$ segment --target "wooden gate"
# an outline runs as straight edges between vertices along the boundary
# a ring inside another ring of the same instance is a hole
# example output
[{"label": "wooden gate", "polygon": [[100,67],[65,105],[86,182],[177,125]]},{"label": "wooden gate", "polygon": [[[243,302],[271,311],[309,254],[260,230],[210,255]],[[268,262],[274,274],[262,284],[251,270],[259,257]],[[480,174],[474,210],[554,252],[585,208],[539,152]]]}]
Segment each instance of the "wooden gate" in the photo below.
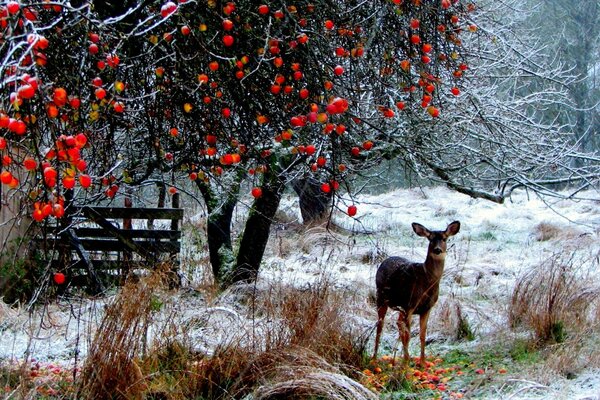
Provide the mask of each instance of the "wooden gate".
[{"label": "wooden gate", "polygon": [[108,281],[121,281],[135,271],[154,267],[160,263],[167,262],[171,264],[172,278],[172,285],[178,285],[177,273],[179,262],[178,257],[181,245],[181,237],[180,222],[183,217],[183,208],[94,207],[85,206],[74,210],[72,214],[72,222],[67,228],[61,229],[56,227],[46,232],[44,236],[36,241],[37,248],[54,271],[65,273],[70,283],[77,285],[86,285],[91,292],[98,293],[104,290],[104,284]]}]

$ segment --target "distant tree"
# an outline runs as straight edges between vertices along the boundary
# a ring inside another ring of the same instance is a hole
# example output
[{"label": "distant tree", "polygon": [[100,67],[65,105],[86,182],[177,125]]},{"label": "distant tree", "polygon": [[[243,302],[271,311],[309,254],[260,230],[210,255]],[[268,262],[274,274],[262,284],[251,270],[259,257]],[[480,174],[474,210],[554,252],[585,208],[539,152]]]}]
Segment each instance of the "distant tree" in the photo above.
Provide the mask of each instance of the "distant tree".
[{"label": "distant tree", "polygon": [[532,11],[526,12],[527,17],[522,20],[523,29],[529,29],[533,37],[538,37],[539,45],[545,49],[549,59],[546,63],[560,64],[576,78],[568,86],[568,92],[573,102],[563,105],[557,104],[547,116],[547,120],[553,120],[556,109],[562,114],[564,123],[571,125],[575,134],[574,139],[579,149],[587,152],[598,151],[600,144],[598,137],[599,123],[597,110],[600,102],[600,88],[598,84],[598,68],[600,52],[600,3],[596,1],[583,2],[572,0],[559,1],[555,0],[542,1],[530,0],[526,6]]},{"label": "distant tree", "polygon": [[403,160],[404,167],[414,171],[421,177],[445,184],[454,189],[475,197],[480,197],[501,203],[517,188],[528,188],[540,193],[558,195],[556,189],[567,183],[575,184],[574,192],[583,187],[598,187],[598,159],[593,154],[585,153],[576,145],[569,116],[574,108],[571,87],[579,81],[569,66],[552,60],[550,47],[543,44],[524,22],[528,14],[520,13],[521,1],[509,2],[480,2],[472,16],[479,22],[477,28],[481,35],[466,38],[465,48],[478,50],[469,61],[470,74],[461,81],[461,96],[445,105],[444,112],[433,124],[402,123],[394,131],[398,136],[399,150],[392,155]]}]

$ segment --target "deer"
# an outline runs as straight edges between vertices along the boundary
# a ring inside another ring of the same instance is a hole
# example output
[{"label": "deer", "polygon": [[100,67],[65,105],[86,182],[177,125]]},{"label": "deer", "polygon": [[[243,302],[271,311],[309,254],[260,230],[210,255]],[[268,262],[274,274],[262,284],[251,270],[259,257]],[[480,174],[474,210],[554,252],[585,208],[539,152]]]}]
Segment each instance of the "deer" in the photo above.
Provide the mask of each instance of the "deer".
[{"label": "deer", "polygon": [[[418,236],[427,238],[429,242],[426,258],[424,262],[414,262],[401,257],[389,257],[382,262],[376,271],[376,301],[378,317],[376,331],[375,345],[373,359],[376,359],[383,325],[388,308],[399,311],[397,325],[399,332],[399,338],[402,342],[404,365],[408,365],[409,359],[408,344],[409,346],[411,318],[415,314],[419,315],[421,366],[425,367],[425,351],[427,324],[431,309],[437,302],[439,295],[439,287],[444,268],[448,238],[457,234],[460,229],[460,221],[454,221],[448,225],[444,231],[431,231],[419,223],[412,223],[412,229]],[[392,360],[395,361],[395,352]]]}]

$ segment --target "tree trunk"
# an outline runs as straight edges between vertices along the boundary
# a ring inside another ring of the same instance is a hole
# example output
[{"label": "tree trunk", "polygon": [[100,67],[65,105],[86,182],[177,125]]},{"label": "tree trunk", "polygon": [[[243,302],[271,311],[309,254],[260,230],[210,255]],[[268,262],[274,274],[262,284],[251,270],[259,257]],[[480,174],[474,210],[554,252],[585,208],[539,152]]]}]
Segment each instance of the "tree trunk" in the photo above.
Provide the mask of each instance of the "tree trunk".
[{"label": "tree trunk", "polygon": [[237,195],[239,191],[237,189],[228,195],[223,202],[219,202],[219,196],[212,191],[208,185],[197,179],[197,185],[204,199],[208,211],[207,226],[207,237],[210,261],[215,282],[222,283],[227,270],[229,270],[227,263],[233,263],[233,256],[227,257],[228,254],[232,255],[231,226],[233,212],[237,203]]},{"label": "tree trunk", "polygon": [[303,221],[305,225],[321,219],[328,213],[332,196],[323,192],[320,187],[320,183],[312,177],[303,177],[294,180],[292,183],[292,187],[299,197],[299,205]]},{"label": "tree trunk", "polygon": [[256,279],[269,237],[271,224],[279,206],[282,194],[286,184],[278,177],[276,173],[268,171],[265,175],[264,182],[262,188],[262,196],[255,200],[246,223],[244,231],[238,252],[236,266],[230,277],[228,277],[228,283],[245,282],[249,282]]}]

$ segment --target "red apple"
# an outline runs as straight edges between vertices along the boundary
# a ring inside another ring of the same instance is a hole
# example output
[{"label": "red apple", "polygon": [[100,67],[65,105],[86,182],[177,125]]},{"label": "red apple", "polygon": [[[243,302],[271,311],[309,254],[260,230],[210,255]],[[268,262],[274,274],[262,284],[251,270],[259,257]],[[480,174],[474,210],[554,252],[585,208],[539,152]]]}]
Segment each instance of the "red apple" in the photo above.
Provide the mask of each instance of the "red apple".
[{"label": "red apple", "polygon": [[79,176],[79,180],[80,184],[83,188],[88,188],[92,185],[91,184],[92,181],[90,176],[86,174],[83,174]]},{"label": "red apple", "polygon": [[269,9],[268,5],[263,4],[259,6],[258,9],[259,14],[264,15],[265,15],[269,13]]},{"label": "red apple", "polygon": [[32,85],[28,84],[21,86],[18,90],[18,95],[23,99],[28,99],[32,98],[35,94],[35,89]]},{"label": "red apple", "polygon": [[262,196],[262,189],[259,187],[254,187],[251,192],[251,193],[254,198],[258,198]]},{"label": "red apple", "polygon": [[101,100],[105,98],[106,94],[106,93],[105,89],[101,88],[97,88],[95,91],[95,95],[98,100]]},{"label": "red apple", "polygon": [[16,1],[10,1],[6,3],[6,10],[7,10],[9,14],[16,14],[20,9],[20,4]]},{"label": "red apple", "polygon": [[52,215],[56,218],[62,218],[64,215],[64,208],[62,204],[58,203],[57,203],[52,206]]},{"label": "red apple", "polygon": [[230,35],[225,35],[222,40],[223,40],[224,45],[228,47],[232,46],[234,42],[234,37]]},{"label": "red apple", "polygon": [[161,15],[164,19],[165,18],[174,13],[177,9],[177,4],[171,1],[170,1],[166,3],[161,7]]},{"label": "red apple", "polygon": [[53,277],[54,281],[56,284],[60,285],[64,284],[66,279],[64,274],[60,272],[56,272]]},{"label": "red apple", "polygon": [[4,172],[0,173],[0,180],[3,184],[7,184],[8,185],[12,181],[13,177],[10,171],[2,171]]},{"label": "red apple", "polygon": [[65,189],[73,189],[75,185],[75,181],[74,177],[69,176],[65,176],[62,181],[63,185]]},{"label": "red apple", "polygon": [[63,88],[55,88],[53,92],[53,102],[57,105],[55,106],[61,107],[65,105],[67,103],[68,99],[67,93],[65,89]]},{"label": "red apple", "polygon": [[353,215],[354,217],[357,213],[357,207],[354,205],[350,205],[347,210],[347,214],[352,217]]},{"label": "red apple", "polygon": [[232,21],[228,19],[224,19],[222,22],[222,26],[225,31],[229,31],[233,29],[234,25]]},{"label": "red apple", "polygon": [[34,170],[37,166],[37,162],[33,159],[29,157],[28,157],[23,160],[23,165],[25,169],[29,171]]},{"label": "red apple", "polygon": [[36,222],[40,222],[45,218],[42,212],[39,208],[37,208],[33,211],[32,216],[32,217]]},{"label": "red apple", "polygon": [[260,4],[262,5],[258,6],[258,13],[261,15],[267,15],[269,12],[269,6],[265,4]]},{"label": "red apple", "polygon": [[121,102],[116,102],[113,104],[113,108],[116,113],[123,113],[124,111],[124,104]]}]

